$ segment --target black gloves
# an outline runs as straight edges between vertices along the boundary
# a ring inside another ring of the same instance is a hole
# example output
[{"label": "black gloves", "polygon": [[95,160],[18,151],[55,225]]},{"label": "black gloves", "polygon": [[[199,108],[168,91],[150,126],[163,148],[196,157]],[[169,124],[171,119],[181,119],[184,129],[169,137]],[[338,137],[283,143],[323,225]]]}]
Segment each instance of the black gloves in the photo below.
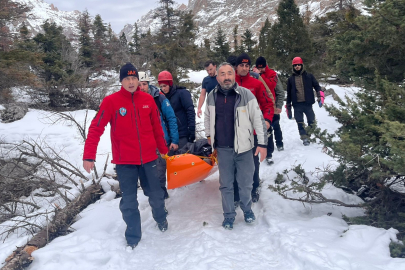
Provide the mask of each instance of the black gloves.
[{"label": "black gloves", "polygon": [[324,105],[323,104],[321,100],[319,98],[318,100],[318,104],[320,108]]},{"label": "black gloves", "polygon": [[193,143],[195,140],[195,134],[193,133],[191,134],[190,134],[188,138],[188,142]]}]

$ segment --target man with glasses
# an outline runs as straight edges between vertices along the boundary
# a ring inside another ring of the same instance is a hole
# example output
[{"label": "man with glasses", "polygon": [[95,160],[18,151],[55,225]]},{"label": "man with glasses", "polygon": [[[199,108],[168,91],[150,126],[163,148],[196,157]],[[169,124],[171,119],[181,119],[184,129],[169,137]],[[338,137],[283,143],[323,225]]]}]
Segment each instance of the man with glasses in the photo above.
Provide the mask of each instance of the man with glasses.
[{"label": "man with glasses", "polygon": [[320,85],[312,74],[308,73],[304,70],[303,60],[299,57],[295,57],[292,61],[293,73],[287,82],[287,103],[286,108],[290,119],[292,119],[291,107],[294,107],[294,117],[297,123],[300,136],[305,146],[309,146],[310,142],[308,136],[305,130],[304,118],[304,114],[306,115],[309,127],[315,122],[315,115],[311,105],[315,103],[315,99],[313,89],[315,89],[319,106],[322,107],[323,103],[321,96],[322,91]]}]

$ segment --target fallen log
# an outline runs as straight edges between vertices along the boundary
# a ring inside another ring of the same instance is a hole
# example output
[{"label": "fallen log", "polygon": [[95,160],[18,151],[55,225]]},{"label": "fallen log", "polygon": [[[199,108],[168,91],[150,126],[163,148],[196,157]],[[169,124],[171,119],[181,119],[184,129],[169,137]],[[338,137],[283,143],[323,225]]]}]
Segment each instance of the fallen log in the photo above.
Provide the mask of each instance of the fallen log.
[{"label": "fallen log", "polygon": [[100,199],[100,196],[104,193],[98,182],[90,186],[81,194],[64,208],[56,211],[56,212],[52,221],[29,241],[25,246],[17,248],[6,260],[6,264],[0,270],[22,270],[30,265],[33,261],[32,252],[43,247],[59,235],[59,232],[69,224],[71,224],[75,217],[85,208],[92,203]]}]

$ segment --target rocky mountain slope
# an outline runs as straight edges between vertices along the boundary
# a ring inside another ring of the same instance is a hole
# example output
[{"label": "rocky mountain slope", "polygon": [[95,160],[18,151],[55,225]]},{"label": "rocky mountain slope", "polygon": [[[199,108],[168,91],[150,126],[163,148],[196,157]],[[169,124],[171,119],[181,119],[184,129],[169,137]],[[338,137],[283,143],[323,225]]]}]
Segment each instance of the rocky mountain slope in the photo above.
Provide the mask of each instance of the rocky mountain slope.
[{"label": "rocky mountain slope", "polygon": [[[192,11],[198,29],[197,38],[197,44],[201,44],[205,38],[212,40],[220,26],[227,36],[229,41],[232,40],[234,26],[238,24],[238,35],[241,36],[247,28],[254,33],[256,38],[267,17],[272,24],[277,18],[277,10],[280,0],[251,0],[247,1],[241,0],[189,0],[188,5],[176,5],[179,9]],[[301,14],[308,16],[313,19],[317,16],[321,16],[330,11],[337,9],[340,1],[334,0],[295,0],[300,10]],[[137,22],[139,28],[142,33],[146,33],[150,27],[152,32],[159,29],[159,19],[153,19],[154,10],[151,10]],[[126,25],[122,31],[129,37],[133,35],[133,25]],[[362,0],[352,0],[353,5],[357,8],[362,8]]]},{"label": "rocky mountain slope", "polygon": [[68,12],[57,10],[59,9],[52,4],[48,4],[42,0],[14,0],[14,1],[30,7],[31,11],[26,14],[26,19],[18,21],[9,27],[12,32],[18,32],[24,20],[31,36],[35,35],[42,30],[41,25],[47,20],[54,22],[58,25],[64,27],[64,34],[69,38],[73,38],[78,32],[77,25],[79,17],[81,13],[77,10]]}]

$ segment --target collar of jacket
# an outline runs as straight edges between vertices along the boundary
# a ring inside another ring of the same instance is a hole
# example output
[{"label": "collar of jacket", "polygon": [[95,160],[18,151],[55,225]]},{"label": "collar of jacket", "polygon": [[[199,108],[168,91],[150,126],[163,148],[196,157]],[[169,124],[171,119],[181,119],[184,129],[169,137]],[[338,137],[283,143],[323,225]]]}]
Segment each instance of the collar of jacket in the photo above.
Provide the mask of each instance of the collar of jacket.
[{"label": "collar of jacket", "polygon": [[170,86],[169,91],[167,94],[162,91],[161,91],[169,100],[171,96],[174,95],[175,91],[176,93],[177,88],[174,84],[173,86]]},{"label": "collar of jacket", "polygon": [[121,90],[120,88],[119,93],[123,95],[128,98],[132,98],[132,94],[138,92],[136,91],[141,91],[139,85],[138,87],[135,91],[135,92],[132,93],[128,91],[122,86],[121,85]]},{"label": "collar of jacket", "polygon": [[249,71],[246,76],[241,76],[237,74],[235,74],[236,78],[239,78],[237,79],[242,80],[249,79],[251,76]]},{"label": "collar of jacket", "polygon": [[233,90],[238,94],[240,94],[238,90],[237,91],[238,86],[239,85],[235,82],[233,86],[228,90],[227,91],[223,90],[219,84],[218,84],[214,90],[215,93],[219,92],[218,91],[224,94],[225,95],[227,95],[223,92],[228,92],[232,90]]},{"label": "collar of jacket", "polygon": [[297,76],[304,75],[305,72],[306,74],[306,70],[304,68],[304,66],[303,66],[300,73],[298,75],[295,71],[293,67],[293,76]]},{"label": "collar of jacket", "polygon": [[153,85],[149,85],[149,94],[153,97],[158,97],[160,95],[160,91],[157,87]]}]

